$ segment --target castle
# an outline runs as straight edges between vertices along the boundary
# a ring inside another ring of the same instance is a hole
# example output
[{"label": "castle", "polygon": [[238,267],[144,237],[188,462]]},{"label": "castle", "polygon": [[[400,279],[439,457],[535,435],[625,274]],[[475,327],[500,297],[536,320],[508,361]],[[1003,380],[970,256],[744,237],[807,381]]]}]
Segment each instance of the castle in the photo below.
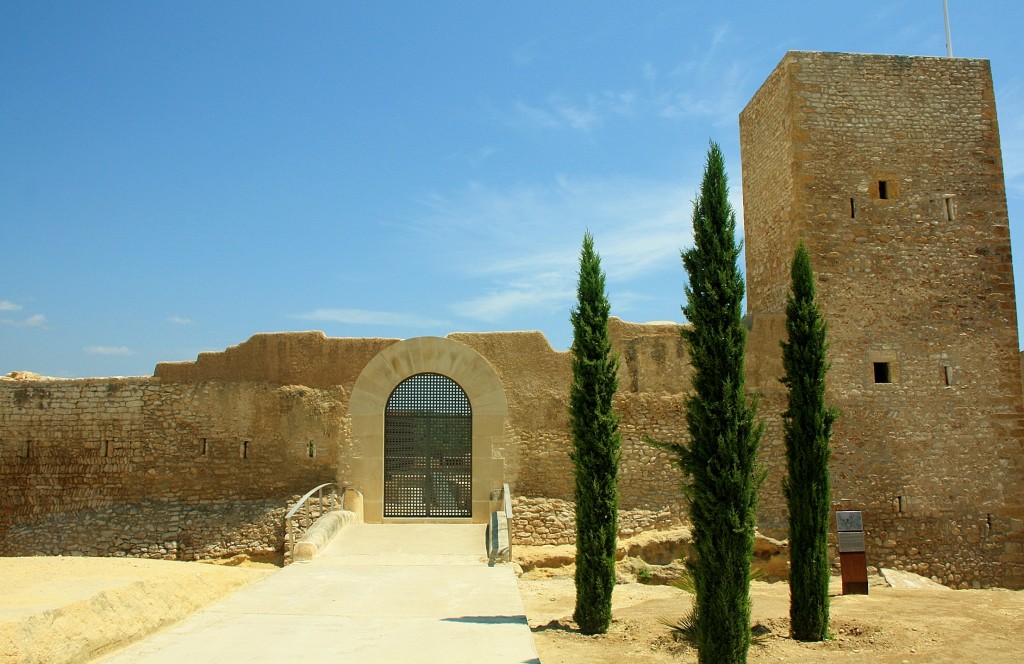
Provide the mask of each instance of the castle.
[{"label": "castle", "polygon": [[[842,411],[832,443],[833,502],[837,508],[863,510],[870,564],[908,569],[955,587],[1024,587],[1024,407],[1002,161],[989,64],[983,60],[789,52],[740,115],[748,295],[747,384],[767,425],[760,452],[768,472],[759,507],[759,529],[784,538],[788,516],[780,485],[785,467],[780,415],[785,408],[780,349],[792,251],[801,237],[811,253],[830,336],[829,400]],[[342,339],[309,333],[257,334],[242,344],[183,363],[160,363],[151,378],[0,379],[0,555],[130,555],[185,559],[281,547],[280,516],[287,499],[328,481],[362,492],[366,521],[436,518],[483,521],[495,491],[508,482],[515,498],[514,543],[568,543],[574,538],[567,416],[570,354],[554,351],[540,333],[457,333],[444,338]],[[689,384],[687,354],[676,324],[631,324],[613,319],[609,328],[621,362],[616,407],[622,418],[621,534],[685,524],[680,475],[664,452],[642,442],[645,434],[661,440],[685,439],[684,403]]]}]

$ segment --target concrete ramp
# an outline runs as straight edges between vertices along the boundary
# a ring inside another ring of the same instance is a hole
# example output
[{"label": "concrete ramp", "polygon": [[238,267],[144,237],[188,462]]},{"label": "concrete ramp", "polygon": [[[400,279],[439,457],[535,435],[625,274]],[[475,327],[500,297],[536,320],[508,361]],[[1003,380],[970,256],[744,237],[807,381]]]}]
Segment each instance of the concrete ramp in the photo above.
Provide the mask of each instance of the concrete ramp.
[{"label": "concrete ramp", "polygon": [[474,524],[361,524],[344,528],[315,560],[289,566],[263,580],[242,589],[174,626],[103,660],[112,664],[199,662],[212,663],[314,661],[456,663],[539,663],[513,572],[509,566],[486,566],[485,526]]}]

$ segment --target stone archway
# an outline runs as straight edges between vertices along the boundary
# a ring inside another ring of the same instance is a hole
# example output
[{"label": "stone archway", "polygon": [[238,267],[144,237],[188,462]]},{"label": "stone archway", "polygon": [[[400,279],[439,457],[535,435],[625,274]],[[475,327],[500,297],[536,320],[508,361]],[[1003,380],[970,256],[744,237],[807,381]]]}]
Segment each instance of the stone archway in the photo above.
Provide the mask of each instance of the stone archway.
[{"label": "stone archway", "polygon": [[381,523],[384,517],[384,424],[387,402],[397,386],[413,375],[428,373],[438,374],[453,380],[462,388],[472,407],[472,522],[485,522],[489,515],[491,492],[500,488],[504,478],[504,461],[496,454],[504,438],[508,407],[501,381],[488,362],[473,349],[453,340],[435,337],[420,337],[397,343],[383,350],[368,363],[355,382],[349,404],[352,450],[349,462],[350,476],[339,478],[339,482],[363,492],[364,519],[370,523]]}]

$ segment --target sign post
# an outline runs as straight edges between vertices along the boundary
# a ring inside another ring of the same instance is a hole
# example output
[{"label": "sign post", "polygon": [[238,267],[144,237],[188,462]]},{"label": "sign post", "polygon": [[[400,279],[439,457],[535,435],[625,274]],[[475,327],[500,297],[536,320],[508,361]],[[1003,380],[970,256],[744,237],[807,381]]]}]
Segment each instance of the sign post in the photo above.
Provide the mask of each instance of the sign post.
[{"label": "sign post", "polygon": [[843,595],[852,594],[868,594],[868,583],[865,544],[865,536],[861,511],[837,511],[836,515]]}]

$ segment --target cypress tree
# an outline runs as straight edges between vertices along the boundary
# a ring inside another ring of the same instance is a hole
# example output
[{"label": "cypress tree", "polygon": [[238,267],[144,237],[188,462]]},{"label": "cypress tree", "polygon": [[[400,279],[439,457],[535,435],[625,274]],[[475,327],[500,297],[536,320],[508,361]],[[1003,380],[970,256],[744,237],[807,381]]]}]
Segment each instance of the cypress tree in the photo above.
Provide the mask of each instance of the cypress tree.
[{"label": "cypress tree", "polygon": [[751,638],[749,588],[758,492],[764,474],[756,457],[764,424],[756,421],[757,405],[746,398],[744,365],[746,332],[740,311],[745,285],[737,264],[740,248],[735,238],[735,214],[728,200],[728,186],[721,149],[712,141],[693,215],[694,247],[683,252],[682,259],[689,278],[683,311],[690,325],[681,331],[690,353],[693,393],[687,398],[686,419],[690,436],[689,445],[665,444],[688,479],[684,488],[689,506],[696,561],[692,569],[695,598],[691,634],[698,651],[698,661],[704,664],[726,664],[746,662]]},{"label": "cypress tree", "polygon": [[784,375],[781,381],[789,388],[788,407],[783,416],[785,446],[788,472],[782,484],[789,508],[790,570],[790,606],[791,634],[796,640],[821,641],[828,635],[830,569],[827,544],[830,513],[830,483],[829,472],[830,442],[836,411],[825,404],[825,376],[829,367],[826,357],[826,325],[817,305],[812,265],[805,244],[801,241],[796,249],[791,268],[791,290],[787,298],[786,321],[788,342],[782,342]]},{"label": "cypress tree", "polygon": [[605,633],[610,625],[612,594],[615,582],[615,563],[618,503],[617,480],[621,452],[618,419],[611,406],[617,387],[618,358],[612,354],[608,329],[609,303],[605,293],[605,276],[601,269],[599,255],[594,251],[592,235],[588,232],[584,237],[580,260],[577,307],[571,313],[574,336],[573,347],[573,380],[570,391],[570,423],[573,446],[571,454],[575,470],[576,562],[575,582],[577,595],[574,619],[584,634]]}]

